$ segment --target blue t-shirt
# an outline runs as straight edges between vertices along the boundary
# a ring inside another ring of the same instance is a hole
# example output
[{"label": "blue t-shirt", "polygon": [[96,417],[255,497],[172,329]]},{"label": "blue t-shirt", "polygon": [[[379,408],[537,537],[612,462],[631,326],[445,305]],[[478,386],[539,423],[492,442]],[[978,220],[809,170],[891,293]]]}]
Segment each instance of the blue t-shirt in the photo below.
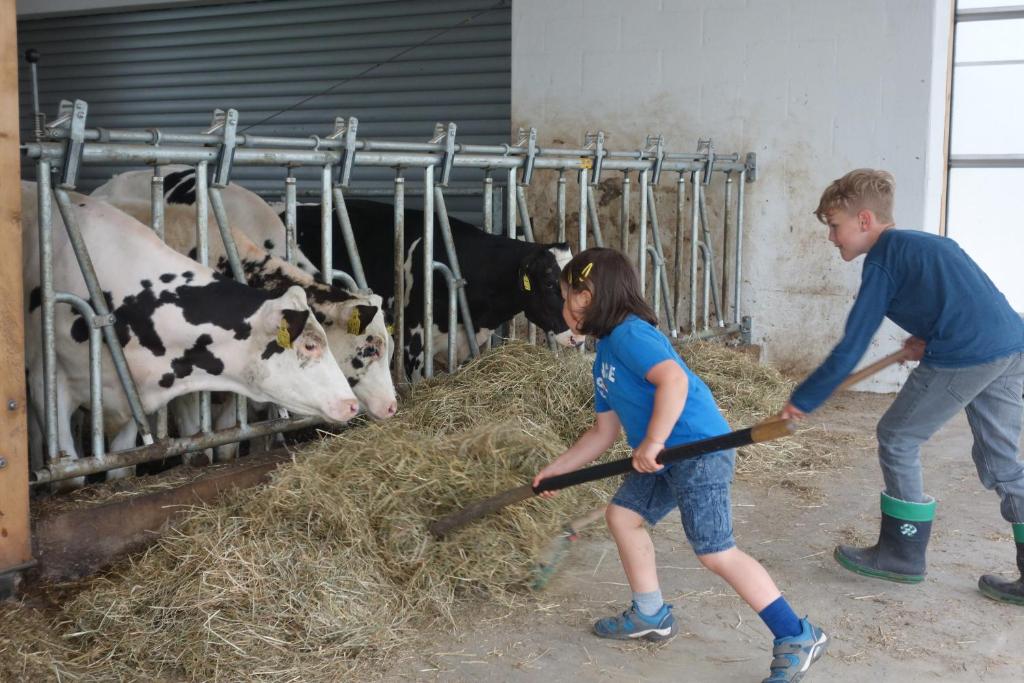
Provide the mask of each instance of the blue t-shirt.
[{"label": "blue t-shirt", "polygon": [[890,229],[884,231],[867,255],[863,267],[861,287],[847,320],[844,336],[821,366],[796,389],[791,398],[792,405],[808,413],[820,406],[859,362],[883,319],[887,317],[908,333],[926,341],[923,364],[941,367],[965,367],[989,362],[1024,350],[1024,322],[980,267],[951,239],[918,231]]},{"label": "blue t-shirt", "polygon": [[729,432],[729,426],[719,410],[709,389],[684,363],[667,338],[652,325],[631,314],[609,334],[597,340],[593,374],[595,385],[595,409],[598,413],[614,410],[623,426],[630,446],[635,449],[645,437],[653,411],[656,386],[644,378],[651,368],[666,360],[674,360],[686,373],[688,380],[688,391],[683,411],[665,444],[669,447],[716,436]]}]

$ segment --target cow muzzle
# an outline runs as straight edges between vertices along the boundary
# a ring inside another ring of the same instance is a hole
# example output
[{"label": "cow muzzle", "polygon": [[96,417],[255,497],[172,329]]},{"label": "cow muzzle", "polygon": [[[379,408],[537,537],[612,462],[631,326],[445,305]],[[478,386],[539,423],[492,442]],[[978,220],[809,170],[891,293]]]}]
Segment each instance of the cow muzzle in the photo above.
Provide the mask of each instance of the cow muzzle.
[{"label": "cow muzzle", "polygon": [[341,399],[330,403],[328,409],[327,416],[332,422],[341,423],[347,422],[357,415],[359,410],[359,406],[358,401],[351,399]]}]

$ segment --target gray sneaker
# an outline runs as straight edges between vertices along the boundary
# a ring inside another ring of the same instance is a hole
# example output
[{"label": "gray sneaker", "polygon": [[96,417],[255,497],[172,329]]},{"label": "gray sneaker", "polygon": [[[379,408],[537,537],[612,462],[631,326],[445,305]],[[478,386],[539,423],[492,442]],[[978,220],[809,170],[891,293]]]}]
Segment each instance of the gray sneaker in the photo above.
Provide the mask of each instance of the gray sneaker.
[{"label": "gray sneaker", "polygon": [[665,603],[656,615],[646,616],[637,610],[636,603],[632,602],[630,608],[618,616],[604,618],[594,623],[593,631],[600,637],[620,640],[645,639],[651,641],[659,641],[666,640],[675,635],[678,629],[677,623],[672,613],[672,606]]},{"label": "gray sneaker", "polygon": [[825,653],[829,639],[825,633],[804,618],[800,622],[803,629],[801,633],[794,636],[774,639],[773,658],[770,668],[771,674],[762,683],[795,683],[801,680],[809,667]]}]

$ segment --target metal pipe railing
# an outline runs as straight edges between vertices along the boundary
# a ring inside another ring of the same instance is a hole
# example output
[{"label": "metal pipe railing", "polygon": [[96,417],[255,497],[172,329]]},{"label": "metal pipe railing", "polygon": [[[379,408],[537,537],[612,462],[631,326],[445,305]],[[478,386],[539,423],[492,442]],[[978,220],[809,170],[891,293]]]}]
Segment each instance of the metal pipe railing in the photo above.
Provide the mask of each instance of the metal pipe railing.
[{"label": "metal pipe railing", "polygon": [[76,295],[64,292],[56,292],[54,298],[55,303],[66,303],[76,309],[88,326],[89,340],[90,415],[91,452],[94,457],[100,457],[105,453],[102,390],[102,322],[88,302]]},{"label": "metal pipe railing", "polygon": [[461,285],[451,269],[443,263],[434,261],[433,270],[442,275],[447,286],[448,302],[448,333],[447,356],[448,372],[452,372],[456,366],[458,311],[458,293],[463,290]]},{"label": "metal pipe railing", "polygon": [[[744,319],[740,312],[744,187],[753,158],[711,153],[662,153],[661,148],[622,152],[591,148],[581,148],[540,148],[533,144],[501,145],[452,144],[451,126],[447,141],[411,142],[355,140],[354,134],[324,138],[293,138],[237,134],[229,143],[226,133],[181,134],[156,130],[86,129],[77,147],[58,143],[73,136],[70,127],[48,127],[45,141],[23,144],[24,155],[37,161],[41,197],[48,183],[50,161],[65,161],[66,148],[82,152],[72,163],[111,162],[153,164],[183,163],[197,165],[197,242],[200,262],[208,265],[207,213],[211,204],[234,276],[240,279],[241,268],[219,192],[228,179],[219,162],[224,145],[230,145],[230,162],[242,166],[287,167],[289,177],[284,180],[286,256],[293,263],[297,255],[295,206],[300,193],[292,169],[302,166],[320,167],[321,216],[323,281],[343,280],[349,288],[365,288],[365,276],[349,223],[342,188],[350,195],[383,196],[392,193],[384,188],[358,188],[347,185],[349,167],[389,167],[397,170],[394,186],[395,216],[396,314],[400,378],[404,357],[404,197],[423,193],[425,208],[423,245],[425,377],[433,375],[433,275],[438,271],[449,285],[449,316],[468,309],[456,259],[446,274],[433,259],[433,224],[435,208],[440,211],[442,239],[451,253],[444,195],[482,196],[485,229],[498,232],[502,223],[508,236],[516,238],[516,210],[521,214],[524,237],[534,240],[526,191],[533,169],[558,170],[556,205],[558,240],[566,241],[566,171],[578,171],[579,250],[587,248],[589,222],[597,245],[604,245],[595,193],[590,182],[599,183],[602,172],[615,171],[623,173],[623,194],[619,218],[621,247],[629,254],[631,172],[638,172],[641,202],[638,264],[646,290],[647,257],[653,258],[653,292],[655,308],[664,315],[672,334],[677,334],[682,286],[682,257],[686,173],[692,173],[690,335],[697,333],[697,274],[700,256],[704,261],[703,321],[706,328],[713,302],[720,326],[727,314],[722,310],[730,285],[723,276],[720,302],[701,177],[726,173],[725,262],[732,243],[735,253],[732,282],[733,321]],[[669,285],[652,183],[663,170],[678,173],[673,285]],[[449,168],[480,169],[485,175],[481,188],[434,188],[434,167],[441,168],[447,180]],[[355,278],[332,267],[333,216],[336,212]],[[47,288],[47,267],[43,265],[44,335],[53,340],[52,264]],[[162,230],[162,185],[153,178],[153,229]],[[212,443],[208,393],[201,421],[203,434],[191,443]],[[423,187],[407,187],[400,169],[424,169]],[[220,186],[206,188],[207,164],[217,160]],[[52,390],[55,358],[52,350],[44,355],[45,378]],[[492,173],[506,171],[505,192],[495,195]],[[449,328],[449,367],[453,366],[457,323]],[[241,413],[239,427],[227,432],[248,439],[251,431]],[[730,193],[733,172],[739,176],[735,213],[731,210]],[[47,397],[48,420],[52,423],[56,405],[51,390]],[[333,166],[342,165],[344,182],[331,181]],[[54,424],[47,424],[48,443],[56,444]],[[40,202],[41,226],[50,203]],[[464,324],[472,351],[475,332]],[[652,245],[647,243],[648,221],[653,231]],[[114,460],[102,469],[127,466]],[[524,168],[523,183],[515,177]]]}]

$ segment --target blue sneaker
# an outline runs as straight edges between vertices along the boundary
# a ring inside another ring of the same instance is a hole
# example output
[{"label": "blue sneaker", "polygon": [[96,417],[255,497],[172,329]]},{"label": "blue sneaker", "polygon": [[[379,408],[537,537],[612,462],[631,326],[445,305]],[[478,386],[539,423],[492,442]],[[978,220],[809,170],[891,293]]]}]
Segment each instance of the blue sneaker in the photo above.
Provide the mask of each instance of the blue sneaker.
[{"label": "blue sneaker", "polygon": [[672,612],[672,606],[666,603],[661,608],[655,615],[647,616],[639,612],[634,601],[630,608],[619,616],[604,618],[595,622],[593,629],[598,637],[622,640],[628,640],[641,638],[651,641],[660,641],[669,639],[677,633],[678,627]]},{"label": "blue sneaker", "polygon": [[762,683],[795,683],[801,680],[809,667],[825,653],[829,639],[825,633],[805,619],[800,620],[803,630],[799,635],[774,639],[773,660],[770,667],[771,673]]}]

